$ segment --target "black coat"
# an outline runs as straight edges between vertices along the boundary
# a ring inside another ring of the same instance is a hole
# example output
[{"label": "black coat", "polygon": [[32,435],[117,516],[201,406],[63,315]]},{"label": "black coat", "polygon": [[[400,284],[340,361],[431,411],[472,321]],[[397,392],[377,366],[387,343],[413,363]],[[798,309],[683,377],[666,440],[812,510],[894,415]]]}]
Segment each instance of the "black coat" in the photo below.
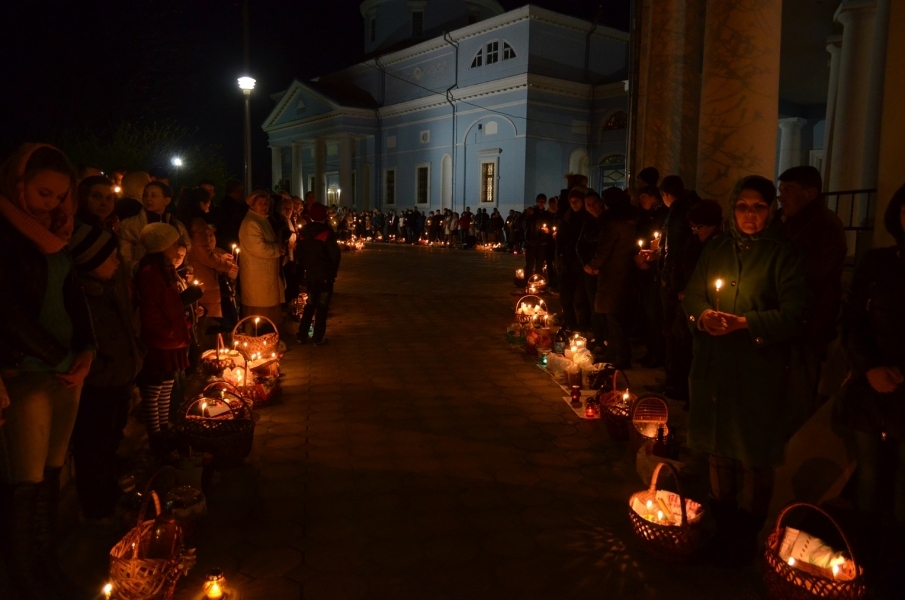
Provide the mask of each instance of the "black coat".
[{"label": "black coat", "polygon": [[663,226],[664,230],[661,237],[660,277],[663,285],[675,293],[679,292],[677,288],[678,283],[675,279],[676,267],[680,259],[682,251],[688,239],[692,235],[690,227],[687,221],[687,214],[692,205],[688,193],[684,197],[676,199],[670,207]]},{"label": "black coat", "polygon": [[877,366],[897,367],[905,374],[905,276],[905,259],[902,248],[894,246],[868,251],[855,271],[850,293],[845,306],[845,345],[852,372],[852,379],[846,391],[845,402],[850,423],[859,430],[877,433],[885,432],[896,439],[905,440],[905,383],[892,393],[882,394],[872,389],[866,379],[867,371]]},{"label": "black coat", "polygon": [[556,239],[556,253],[563,265],[571,265],[579,262],[577,251],[577,247],[585,220],[590,218],[587,212],[583,210],[576,212],[570,209],[562,218],[558,227]]},{"label": "black coat", "polygon": [[338,245],[336,235],[328,225],[318,222],[312,222],[304,226],[299,233],[296,253],[297,259],[306,272],[307,281],[332,281],[336,279],[341,258],[341,252]]},{"label": "black coat", "polygon": [[[92,322],[96,338],[97,351],[85,383],[97,387],[109,387],[126,385],[135,378],[141,369],[143,357],[146,353],[145,347],[138,339],[133,327],[133,308],[128,287],[128,279],[119,272],[112,281],[101,282],[89,279],[83,279],[83,285],[91,314]],[[198,289],[195,285],[189,289]]]},{"label": "black coat", "polygon": [[70,352],[78,353],[96,345],[90,314],[83,290],[70,259],[70,269],[63,288],[64,303],[73,327],[73,332],[70,347],[65,347],[39,324],[39,320],[45,297],[48,274],[47,258],[26,238],[5,219],[0,220],[0,280],[0,368],[17,369],[26,356],[35,357],[50,366],[60,365]]},{"label": "black coat", "polygon": [[842,279],[843,265],[847,252],[845,233],[842,223],[835,213],[829,210],[821,198],[813,201],[794,217],[784,218],[781,209],[774,219],[782,224],[784,233],[800,252],[804,263],[806,279],[813,303],[808,315],[805,340],[812,344],[826,344],[837,337],[837,322],[842,300]]},{"label": "black coat", "polygon": [[632,257],[637,253],[636,238],[636,222],[634,212],[630,210],[607,210],[600,218],[600,232],[594,256],[588,264],[591,268],[599,270],[597,290],[594,305],[595,312],[605,314],[619,314],[627,311],[631,296],[628,292],[633,270]]}]

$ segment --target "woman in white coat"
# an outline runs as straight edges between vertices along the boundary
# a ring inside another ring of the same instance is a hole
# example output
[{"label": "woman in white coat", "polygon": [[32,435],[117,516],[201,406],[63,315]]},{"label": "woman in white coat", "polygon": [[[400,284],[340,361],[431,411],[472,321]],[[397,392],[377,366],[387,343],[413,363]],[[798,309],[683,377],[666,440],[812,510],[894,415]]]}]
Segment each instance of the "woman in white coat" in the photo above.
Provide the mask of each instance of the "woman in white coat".
[{"label": "woman in white coat", "polygon": [[271,206],[271,200],[268,192],[255,192],[246,199],[250,209],[241,224],[239,232],[239,246],[241,250],[239,257],[240,270],[239,275],[243,317],[251,315],[259,315],[269,319],[279,327],[282,318],[281,305],[285,297],[284,292],[285,284],[282,279],[280,269],[281,257],[285,252],[284,248],[279,242],[268,220],[268,216]]}]

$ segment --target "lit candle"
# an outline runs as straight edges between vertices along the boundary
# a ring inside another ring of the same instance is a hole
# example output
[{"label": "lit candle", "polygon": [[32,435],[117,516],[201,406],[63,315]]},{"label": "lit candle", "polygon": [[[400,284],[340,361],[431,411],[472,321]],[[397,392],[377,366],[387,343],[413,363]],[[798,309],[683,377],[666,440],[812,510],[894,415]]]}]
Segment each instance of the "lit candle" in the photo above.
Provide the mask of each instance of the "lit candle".
[{"label": "lit candle", "polygon": [[255,325],[255,335],[257,338],[258,334],[258,326],[260,319],[259,317],[256,317],[254,321]]},{"label": "lit candle", "polygon": [[788,565],[794,567],[796,563],[796,562],[795,558],[790,556],[788,560]]},{"label": "lit candle", "polygon": [[629,390],[627,388],[626,390],[622,396],[623,403],[628,403],[630,396]]},{"label": "lit candle", "polygon": [[111,598],[112,592],[113,587],[111,583],[107,583],[102,589],[106,599],[108,600]]},{"label": "lit candle", "polygon": [[654,234],[654,238],[655,240],[659,239],[660,236],[660,232],[659,231],[655,231]]},{"label": "lit candle", "polygon": [[644,243],[643,239],[639,239],[637,243],[638,243],[639,249],[643,249]]},{"label": "lit candle", "polygon": [[832,567],[832,571],[834,579],[838,576],[839,572],[840,569],[838,565],[833,565]]},{"label": "lit candle", "polygon": [[715,298],[716,304],[716,309],[718,313],[720,309],[719,307],[720,291],[722,287],[723,283],[721,279],[717,279],[715,283],[716,294]]},{"label": "lit candle", "polygon": [[664,520],[664,514],[662,510],[658,510],[657,513],[657,520],[661,522]]}]

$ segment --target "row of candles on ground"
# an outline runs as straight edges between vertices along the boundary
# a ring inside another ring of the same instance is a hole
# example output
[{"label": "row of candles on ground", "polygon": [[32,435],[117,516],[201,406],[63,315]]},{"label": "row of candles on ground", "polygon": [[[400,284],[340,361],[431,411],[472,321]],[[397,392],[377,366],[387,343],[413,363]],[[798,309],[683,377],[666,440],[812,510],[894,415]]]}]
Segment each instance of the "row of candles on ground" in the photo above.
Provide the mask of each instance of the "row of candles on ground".
[{"label": "row of candles on ground", "polygon": [[[226,591],[226,579],[221,569],[212,569],[206,573],[202,588],[205,598],[209,600],[219,600],[225,598]],[[106,600],[110,600],[113,596],[114,587],[112,583],[108,583],[103,586],[102,591]]]}]

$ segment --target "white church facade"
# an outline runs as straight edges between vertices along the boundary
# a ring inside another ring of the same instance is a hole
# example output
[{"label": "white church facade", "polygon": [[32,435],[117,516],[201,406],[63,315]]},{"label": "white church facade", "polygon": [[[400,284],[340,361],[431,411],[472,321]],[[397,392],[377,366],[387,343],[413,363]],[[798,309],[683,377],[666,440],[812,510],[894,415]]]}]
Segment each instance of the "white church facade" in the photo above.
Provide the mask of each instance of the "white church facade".
[{"label": "white church facade", "polygon": [[296,196],[312,190],[325,202],[363,209],[418,208],[427,210],[476,208],[521,209],[539,193],[556,194],[564,185],[563,174],[578,171],[590,176],[593,187],[625,186],[628,34],[530,5],[505,13],[495,0],[368,0],[360,5],[365,24],[365,60],[311,81],[293,81],[285,91],[274,96],[277,104],[263,125],[272,151],[273,180]]}]

